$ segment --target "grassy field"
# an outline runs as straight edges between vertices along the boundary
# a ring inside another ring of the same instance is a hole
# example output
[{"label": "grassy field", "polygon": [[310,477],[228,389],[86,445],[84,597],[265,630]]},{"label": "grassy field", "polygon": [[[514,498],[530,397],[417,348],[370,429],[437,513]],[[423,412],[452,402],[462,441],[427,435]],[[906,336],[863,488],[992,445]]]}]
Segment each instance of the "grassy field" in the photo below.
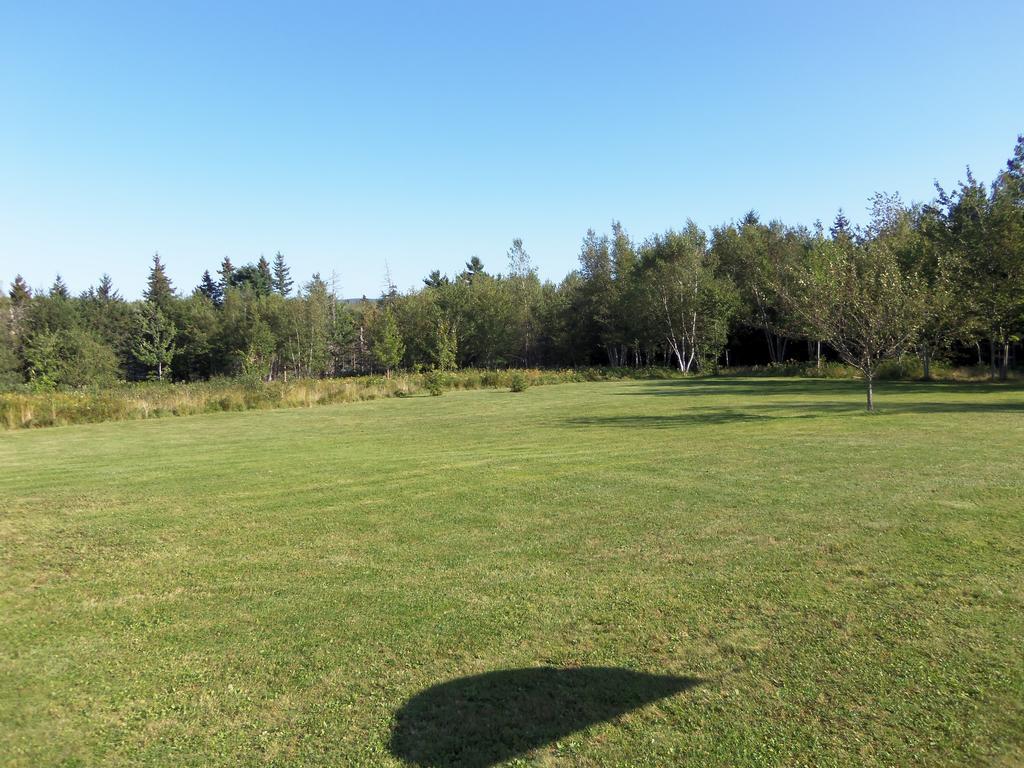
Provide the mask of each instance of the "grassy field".
[{"label": "grassy field", "polygon": [[883,383],[878,389],[879,414],[866,415],[858,382],[751,379],[558,384],[517,393],[482,390],[293,410],[229,413],[0,433],[0,763],[7,765],[176,765],[486,766],[506,761],[539,766],[790,765],[1019,765],[1024,763],[1024,389],[1020,385]]}]

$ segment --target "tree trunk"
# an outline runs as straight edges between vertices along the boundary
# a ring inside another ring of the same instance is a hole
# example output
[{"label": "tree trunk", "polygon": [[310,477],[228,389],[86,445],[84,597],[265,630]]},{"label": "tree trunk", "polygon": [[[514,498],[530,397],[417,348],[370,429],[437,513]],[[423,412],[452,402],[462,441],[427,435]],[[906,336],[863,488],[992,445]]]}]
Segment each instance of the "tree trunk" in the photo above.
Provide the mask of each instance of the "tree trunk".
[{"label": "tree trunk", "polygon": [[680,349],[677,341],[671,337],[667,339],[669,347],[667,351],[667,358],[666,362],[670,362],[671,356],[675,355],[680,372],[684,373],[686,372],[684,356]]},{"label": "tree trunk", "polygon": [[874,412],[873,391],[873,372],[869,372],[866,374],[867,392],[867,412]]},{"label": "tree trunk", "polygon": [[927,343],[922,345],[922,354],[923,376],[924,380],[929,381],[931,380],[930,367],[930,349]]},{"label": "tree trunk", "polygon": [[619,367],[620,363],[618,345],[608,344],[606,347],[606,351],[611,367]]},{"label": "tree trunk", "polygon": [[1008,373],[1010,350],[1010,344],[1008,341],[1004,341],[1001,359],[1000,372],[1000,380],[1005,382],[1008,377]]},{"label": "tree trunk", "polygon": [[991,338],[989,341],[990,361],[990,380],[995,382],[996,376],[996,361],[995,359],[996,351],[995,341]]},{"label": "tree trunk", "polygon": [[778,358],[778,352],[776,344],[776,339],[767,324],[763,324],[762,328],[764,333],[768,348],[771,363],[776,364],[781,362]]},{"label": "tree trunk", "polygon": [[820,372],[821,364],[821,342],[819,339],[816,344],[816,367]]},{"label": "tree trunk", "polygon": [[159,360],[157,364],[158,370],[158,381],[162,381],[162,364]]}]

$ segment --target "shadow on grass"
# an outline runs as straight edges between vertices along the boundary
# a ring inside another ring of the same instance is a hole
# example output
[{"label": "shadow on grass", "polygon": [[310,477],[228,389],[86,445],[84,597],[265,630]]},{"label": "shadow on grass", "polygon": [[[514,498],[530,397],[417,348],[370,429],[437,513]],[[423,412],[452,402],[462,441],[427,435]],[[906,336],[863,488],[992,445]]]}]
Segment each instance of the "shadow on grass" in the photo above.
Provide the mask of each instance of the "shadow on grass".
[{"label": "shadow on grass", "polygon": [[389,747],[395,757],[425,768],[483,768],[499,764],[594,724],[611,720],[646,704],[680,693],[700,684],[696,678],[646,674],[618,668],[589,667],[572,669],[536,668],[497,671],[450,681],[428,688],[408,700],[396,714]]},{"label": "shadow on grass", "polygon": [[[862,380],[785,378],[761,379],[733,379],[724,377],[643,382],[643,386],[619,394],[626,396],[661,396],[714,395],[747,396],[814,395],[824,397],[835,395],[862,395],[866,389]],[[883,397],[887,394],[944,396],[957,395],[994,395],[1016,392],[1024,394],[1024,385],[1018,382],[980,382],[898,381],[880,380],[875,383],[876,396]]]},{"label": "shadow on grass", "polygon": [[[843,403],[783,401],[744,409],[731,409],[696,407],[686,411],[672,414],[627,414],[568,418],[565,423],[579,427],[644,427],[662,429],[684,426],[696,426],[734,423],[816,419],[837,415],[868,415],[862,403],[842,402]],[[876,417],[912,414],[968,413],[1024,413],[1024,402],[909,402],[876,400]]]},{"label": "shadow on grass", "polygon": [[695,426],[734,423],[768,421],[780,418],[815,418],[814,414],[798,414],[784,417],[731,409],[701,409],[681,413],[656,415],[642,414],[629,414],[602,416],[575,417],[567,419],[565,423],[574,426],[585,426],[589,427],[600,426],[644,427],[662,429],[680,426]]}]

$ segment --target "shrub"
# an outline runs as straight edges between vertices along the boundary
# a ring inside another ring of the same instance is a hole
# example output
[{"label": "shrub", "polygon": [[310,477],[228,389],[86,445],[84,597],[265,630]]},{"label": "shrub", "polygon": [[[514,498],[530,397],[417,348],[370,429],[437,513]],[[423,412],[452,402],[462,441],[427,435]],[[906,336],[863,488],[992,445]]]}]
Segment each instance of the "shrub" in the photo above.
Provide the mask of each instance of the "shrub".
[{"label": "shrub", "polygon": [[512,372],[509,378],[509,387],[511,392],[523,392],[528,388],[530,383],[525,373],[519,370]]},{"label": "shrub", "polygon": [[443,394],[448,385],[448,377],[446,373],[440,370],[433,370],[424,375],[424,383],[425,387],[431,396],[439,396]]},{"label": "shrub", "polygon": [[876,377],[881,380],[919,379],[923,378],[923,365],[918,357],[904,357],[896,360],[887,360],[882,362],[877,369]]},{"label": "shrub", "polygon": [[848,365],[837,361],[823,361],[819,367],[812,363],[808,364],[805,375],[814,378],[837,379],[849,379],[856,378],[858,374],[855,369]]}]

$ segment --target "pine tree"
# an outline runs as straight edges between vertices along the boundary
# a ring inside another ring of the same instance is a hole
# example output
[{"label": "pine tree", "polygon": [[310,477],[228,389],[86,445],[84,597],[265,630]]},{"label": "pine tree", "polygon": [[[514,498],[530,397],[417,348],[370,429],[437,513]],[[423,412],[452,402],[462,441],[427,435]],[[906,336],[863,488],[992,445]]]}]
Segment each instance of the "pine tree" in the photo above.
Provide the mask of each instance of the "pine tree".
[{"label": "pine tree", "polygon": [[261,254],[256,266],[260,276],[260,282],[268,287],[268,294],[273,288],[274,280],[269,263],[265,257]]},{"label": "pine tree", "polygon": [[223,292],[233,285],[233,277],[235,269],[229,257],[225,256],[218,272],[220,276],[220,286]]},{"label": "pine tree", "polygon": [[273,286],[275,291],[282,296],[288,296],[294,283],[290,276],[290,270],[286,264],[282,253],[278,251],[275,256],[273,268]]},{"label": "pine tree", "polygon": [[272,280],[268,264],[265,259],[261,258],[258,264],[247,264],[232,271],[230,282],[230,287],[247,288],[257,295],[262,296],[270,295],[273,289]]},{"label": "pine tree", "polygon": [[460,281],[466,283],[472,283],[476,277],[486,274],[484,265],[478,256],[473,256],[465,265],[465,270],[459,276]]},{"label": "pine tree", "polygon": [[833,224],[830,228],[830,233],[833,240],[845,238],[849,239],[851,235],[850,222],[840,207]]},{"label": "pine tree", "polygon": [[[385,272],[384,291],[381,297],[393,302],[398,295],[398,290],[393,278],[388,261],[385,259]],[[332,287],[336,283],[337,277],[336,273],[332,273]],[[336,297],[336,290],[333,292]]]},{"label": "pine tree", "polygon": [[196,292],[210,300],[216,306],[221,306],[223,299],[223,290],[218,282],[213,280],[208,270],[205,270],[200,283],[196,288]]},{"label": "pine tree", "polygon": [[17,274],[9,291],[9,296],[11,300],[15,305],[19,305],[31,298],[32,292],[21,274]]},{"label": "pine tree", "polygon": [[152,260],[152,265],[147,283],[147,287],[143,295],[145,300],[154,304],[162,310],[166,310],[174,296],[174,290],[171,282],[167,275],[158,253],[155,253]]},{"label": "pine tree", "polygon": [[1018,189],[1024,190],[1024,134],[1020,134],[1017,138],[1014,149],[1014,154],[1007,162],[1005,175],[1016,182]]},{"label": "pine tree", "polygon": [[449,280],[447,276],[443,275],[440,271],[435,269],[425,278],[422,281],[424,285],[430,288],[440,288],[449,284]]},{"label": "pine tree", "polygon": [[119,293],[113,287],[113,283],[109,274],[104,273],[101,277],[96,293],[96,298],[102,302],[116,301],[120,299]]},{"label": "pine tree", "polygon": [[57,274],[55,281],[49,291],[50,298],[65,299],[70,298],[70,293],[60,274]]}]

